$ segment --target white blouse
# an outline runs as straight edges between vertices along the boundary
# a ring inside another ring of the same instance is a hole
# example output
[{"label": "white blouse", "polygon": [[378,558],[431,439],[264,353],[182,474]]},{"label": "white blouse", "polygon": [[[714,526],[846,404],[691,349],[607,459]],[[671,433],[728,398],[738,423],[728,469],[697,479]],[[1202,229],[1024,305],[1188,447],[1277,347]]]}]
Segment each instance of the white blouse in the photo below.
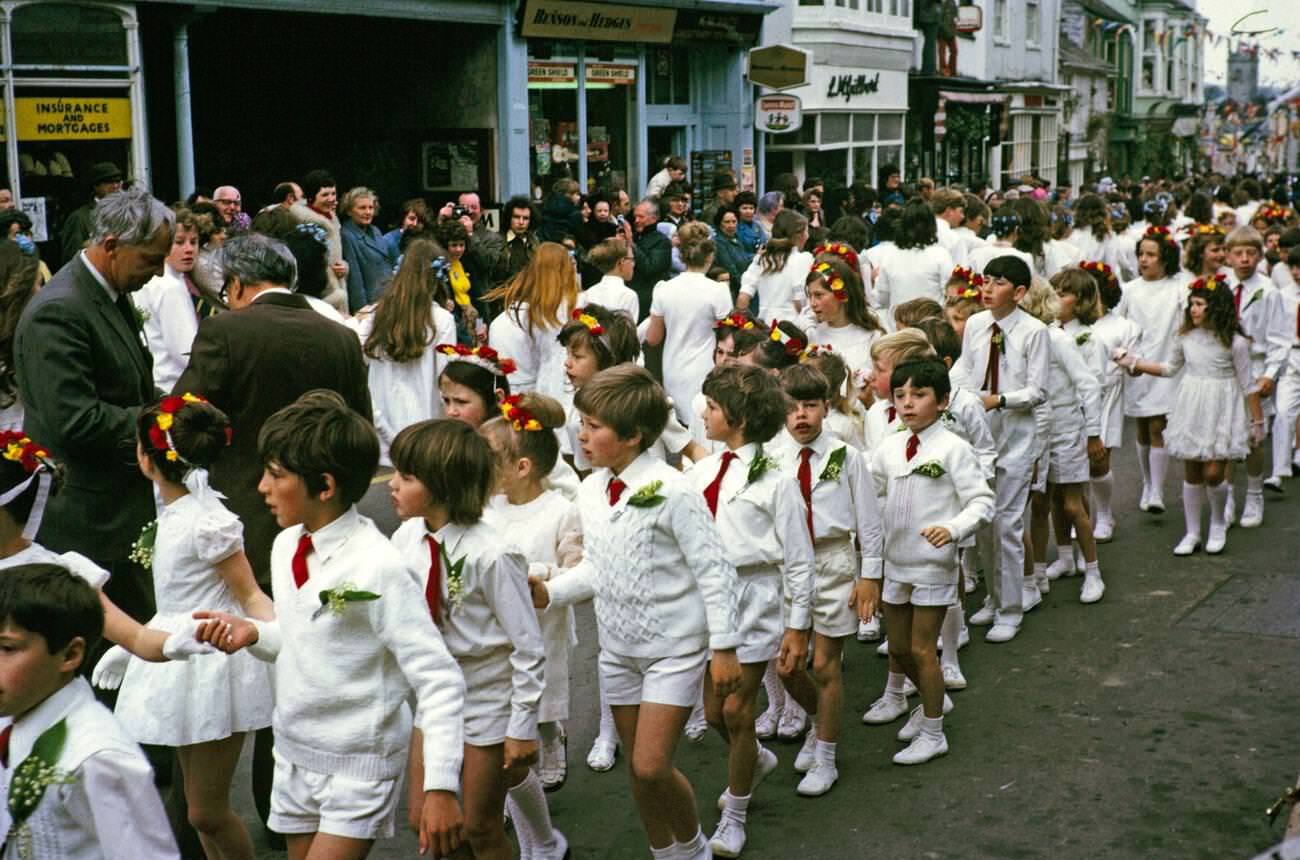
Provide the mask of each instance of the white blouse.
[{"label": "white blouse", "polygon": [[[529,329],[529,311],[527,303],[521,303],[507,309],[496,317],[489,326],[488,340],[490,345],[504,358],[512,359],[518,369],[507,376],[512,393],[536,392],[552,397],[567,407],[572,401],[572,392],[569,388],[564,368],[566,349],[558,341],[559,328],[540,327]],[[561,323],[569,318],[569,306],[562,303],[556,314]]]},{"label": "white blouse", "polygon": [[922,248],[904,249],[897,247],[883,256],[875,285],[876,299],[881,310],[887,309],[888,324],[892,325],[893,308],[913,299],[929,298],[942,305],[945,297],[945,286],[954,266],[952,257],[947,250],[936,242]]},{"label": "white blouse", "polygon": [[804,291],[808,274],[814,262],[814,256],[807,251],[791,250],[782,270],[764,273],[762,266],[763,253],[756,254],[749,267],[742,276],[740,292],[751,297],[757,295],[759,300],[758,315],[765,323],[774,320],[795,320],[803,303]]},{"label": "white blouse", "polygon": [[685,272],[670,280],[659,283],[654,289],[650,314],[663,320],[665,330],[663,375],[665,388],[674,405],[678,420],[685,424],[689,419],[689,404],[700,391],[704,380],[714,365],[713,354],[715,345],[714,324],[730,312],[732,301],[728,288],[701,273]]}]

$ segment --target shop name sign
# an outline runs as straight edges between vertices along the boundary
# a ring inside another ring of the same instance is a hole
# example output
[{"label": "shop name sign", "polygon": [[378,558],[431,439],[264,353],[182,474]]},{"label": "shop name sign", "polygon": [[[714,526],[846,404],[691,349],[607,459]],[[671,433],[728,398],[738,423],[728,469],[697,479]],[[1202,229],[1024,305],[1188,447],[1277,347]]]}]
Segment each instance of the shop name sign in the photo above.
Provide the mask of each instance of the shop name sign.
[{"label": "shop name sign", "polygon": [[[528,83],[557,83],[564,84],[576,82],[576,68],[573,62],[554,62],[530,61],[528,65]],[[585,68],[586,83],[594,84],[630,85],[635,83],[636,66],[628,65],[588,63]]]},{"label": "shop name sign", "polygon": [[796,131],[801,127],[802,120],[801,101],[797,96],[781,94],[760,97],[756,102],[755,121],[756,127],[760,131],[776,134],[786,133]]},{"label": "shop name sign", "polygon": [[522,36],[534,37],[629,42],[669,43],[672,39],[677,13],[675,9],[578,2],[574,0],[529,0],[522,17]]},{"label": "shop name sign", "polygon": [[878,72],[870,78],[865,74],[832,76],[828,81],[826,99],[842,98],[844,102],[850,102],[854,97],[878,93],[880,84],[880,75]]},{"label": "shop name sign", "polygon": [[130,138],[132,133],[130,102],[128,98],[76,97],[18,97],[14,100],[18,139],[22,141],[116,139]]}]

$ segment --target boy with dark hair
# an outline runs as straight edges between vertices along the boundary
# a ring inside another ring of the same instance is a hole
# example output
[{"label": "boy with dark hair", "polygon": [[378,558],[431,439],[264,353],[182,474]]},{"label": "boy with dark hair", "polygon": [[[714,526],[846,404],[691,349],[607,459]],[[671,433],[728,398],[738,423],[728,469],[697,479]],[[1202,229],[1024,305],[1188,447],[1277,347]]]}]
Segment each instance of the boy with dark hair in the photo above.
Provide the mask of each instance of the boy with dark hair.
[{"label": "boy with dark hair", "polygon": [[96,590],[77,576],[52,563],[14,566],[0,575],[0,714],[12,719],[0,732],[0,789],[11,801],[0,809],[0,831],[19,847],[12,853],[27,856],[35,846],[40,856],[74,859],[104,858],[156,860],[179,858],[169,823],[153,783],[153,774],[137,743],[129,739],[111,713],[96,701],[86,680],[77,674],[84,659],[103,633],[103,613]]},{"label": "boy with dark hair", "polygon": [[230,653],[245,645],[259,658],[277,663],[273,726],[277,753],[269,827],[287,836],[290,854],[306,857],[314,848],[361,857],[375,838],[392,836],[412,727],[405,702],[414,692],[418,727],[423,733],[424,797],[419,833],[421,853],[431,849],[436,857],[452,853],[462,840],[461,810],[456,798],[462,759],[464,680],[427,611],[425,598],[400,555],[369,520],[355,510],[379,461],[375,429],[333,392],[316,389],[271,416],[262,428],[258,446],[266,468],[259,487],[282,530],[270,554],[276,621],[249,621],[215,611],[195,614],[210,621],[198,635]]}]

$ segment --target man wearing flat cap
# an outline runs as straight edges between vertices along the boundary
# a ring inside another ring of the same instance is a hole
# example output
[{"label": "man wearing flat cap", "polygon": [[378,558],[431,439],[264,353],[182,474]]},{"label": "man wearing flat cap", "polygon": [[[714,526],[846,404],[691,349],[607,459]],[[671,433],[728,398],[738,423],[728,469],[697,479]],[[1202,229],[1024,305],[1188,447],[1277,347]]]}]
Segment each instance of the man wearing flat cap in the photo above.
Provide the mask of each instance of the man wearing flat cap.
[{"label": "man wearing flat cap", "polygon": [[93,193],[93,198],[70,214],[64,223],[61,235],[62,262],[66,263],[81,251],[92,234],[94,225],[94,209],[97,201],[122,188],[123,176],[122,172],[113,162],[100,162],[91,166],[87,179]]},{"label": "man wearing flat cap", "polygon": [[711,227],[714,227],[719,209],[733,207],[737,191],[737,184],[734,174],[729,171],[723,171],[715,174],[712,185],[715,195],[714,200],[705,206],[700,218]]}]

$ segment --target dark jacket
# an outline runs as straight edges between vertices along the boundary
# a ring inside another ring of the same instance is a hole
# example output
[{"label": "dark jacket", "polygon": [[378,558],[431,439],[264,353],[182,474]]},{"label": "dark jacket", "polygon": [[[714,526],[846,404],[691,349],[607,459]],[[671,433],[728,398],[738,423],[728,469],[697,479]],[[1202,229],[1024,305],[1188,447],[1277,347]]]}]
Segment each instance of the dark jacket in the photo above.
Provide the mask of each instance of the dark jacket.
[{"label": "dark jacket", "polygon": [[503,232],[501,250],[492,269],[492,286],[499,286],[509,281],[527,266],[540,243],[536,234],[532,231],[519,235],[507,230]]},{"label": "dark jacket", "polygon": [[75,210],[68,216],[63,225],[60,236],[61,242],[62,262],[67,263],[81,251],[93,232],[95,200],[91,200]]},{"label": "dark jacket", "polygon": [[581,210],[564,195],[553,192],[544,202],[541,212],[541,224],[537,232],[540,241],[561,242],[566,238],[577,239],[577,235],[582,226]]},{"label": "dark jacket", "polygon": [[660,282],[672,276],[672,242],[658,230],[656,226],[651,226],[634,238],[635,271],[632,279],[627,284],[637,293],[640,305],[640,319],[645,319],[649,314],[654,287]]},{"label": "dark jacket", "polygon": [[232,445],[211,468],[211,485],[227,496],[226,505],[243,521],[246,553],[260,585],[269,587],[269,556],[272,543],[279,529],[256,488],[264,467],[257,451],[257,439],[264,422],[275,412],[312,389],[325,388],[338,392],[351,407],[370,421],[372,415],[366,368],[358,339],[351,330],[316,313],[302,295],[273,293],[259,297],[252,305],[202,320],[193,345],[189,364],[174,388],[175,393],[191,392],[204,396],[228,415],[234,430]]},{"label": "dark jacket", "polygon": [[730,286],[734,301],[737,295],[741,282],[741,278],[751,263],[753,256],[752,252],[747,251],[737,235],[729,238],[722,231],[717,231],[714,236],[715,248],[715,264],[728,272],[730,276]]},{"label": "dark jacket", "polygon": [[396,260],[391,254],[383,235],[373,224],[363,229],[348,218],[342,221],[340,229],[343,257],[348,264],[347,288],[349,311],[353,313],[377,300],[392,276]]},{"label": "dark jacket", "polygon": [[75,551],[102,563],[123,562],[144,525],[155,518],[152,484],[139,472],[135,455],[138,413],[157,398],[152,375],[152,360],[133,312],[128,320],[76,254],[27,305],[16,328],[15,355],[18,389],[26,410],[25,431],[67,469],[63,488],[50,501],[37,539],[54,552]]}]

